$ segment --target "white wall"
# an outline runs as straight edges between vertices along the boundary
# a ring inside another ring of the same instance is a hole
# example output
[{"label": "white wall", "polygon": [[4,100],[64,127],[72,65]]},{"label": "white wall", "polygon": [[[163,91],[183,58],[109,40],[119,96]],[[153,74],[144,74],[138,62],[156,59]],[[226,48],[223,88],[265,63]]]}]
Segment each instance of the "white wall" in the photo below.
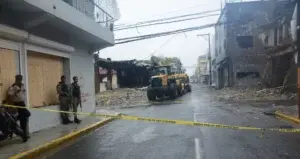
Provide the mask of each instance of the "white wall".
[{"label": "white wall", "polygon": [[[83,113],[84,112],[91,112],[95,111],[95,100],[94,71],[93,54],[90,54],[83,50],[76,50],[71,56],[71,77],[76,76],[78,76],[81,87],[82,94],[87,94],[87,97],[82,98]],[[83,100],[86,99],[86,101]]]},{"label": "white wall", "polygon": [[[35,110],[30,109],[31,115],[30,119],[29,120],[29,132],[34,132],[42,130],[48,128],[53,127],[59,124],[60,124],[60,118],[59,113],[50,112]],[[59,110],[58,106],[49,106],[45,107],[40,108],[42,109],[48,109]]]}]

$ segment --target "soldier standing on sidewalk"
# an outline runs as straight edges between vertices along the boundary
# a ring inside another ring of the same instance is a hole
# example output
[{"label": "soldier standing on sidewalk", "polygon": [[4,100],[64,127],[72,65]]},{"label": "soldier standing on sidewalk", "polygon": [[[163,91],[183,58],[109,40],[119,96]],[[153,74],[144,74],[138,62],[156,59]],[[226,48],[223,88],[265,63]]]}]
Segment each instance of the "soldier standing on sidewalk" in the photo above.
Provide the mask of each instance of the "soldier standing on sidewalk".
[{"label": "soldier standing on sidewalk", "polygon": [[24,84],[22,83],[23,77],[22,75],[16,75],[15,78],[15,83],[11,86],[8,89],[8,98],[7,100],[10,104],[11,103],[16,106],[25,107],[23,108],[18,108],[18,118],[20,121],[20,126],[24,134],[24,136],[23,140],[26,141],[27,141],[29,137],[28,128],[28,124],[29,118],[31,115],[31,114],[27,108],[26,110],[25,97],[26,92]]},{"label": "soldier standing on sidewalk", "polygon": [[78,106],[80,106],[82,110],[81,99],[81,93],[80,86],[78,84],[78,78],[79,77],[75,76],[73,78],[73,83],[71,85],[71,89],[72,103],[74,115],[74,121],[75,123],[79,123],[81,122],[77,117],[77,112]]},{"label": "soldier standing on sidewalk", "polygon": [[[70,97],[71,97],[70,94],[69,87],[66,83],[65,81],[66,79],[65,75],[61,76],[61,80],[57,85],[57,87],[56,87],[59,98],[60,106],[60,110],[63,111],[69,111],[71,102]],[[61,113],[61,119],[63,124],[68,124],[73,122],[69,120],[68,113]]]}]

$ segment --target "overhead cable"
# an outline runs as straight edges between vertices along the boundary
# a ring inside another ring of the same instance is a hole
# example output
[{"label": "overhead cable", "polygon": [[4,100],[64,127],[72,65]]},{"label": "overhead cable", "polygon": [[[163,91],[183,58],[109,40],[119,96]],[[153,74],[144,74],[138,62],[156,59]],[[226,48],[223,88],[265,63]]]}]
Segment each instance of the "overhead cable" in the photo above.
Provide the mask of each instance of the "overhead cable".
[{"label": "overhead cable", "polygon": [[193,20],[203,18],[214,16],[217,16],[221,14],[211,14],[209,15],[201,16],[190,18],[183,19],[170,21],[165,22],[161,22],[149,24],[139,25],[128,27],[121,28],[117,29],[114,29],[114,31],[124,30],[133,28],[137,28],[149,26],[159,25],[166,24],[175,23],[185,21]]},{"label": "overhead cable", "polygon": [[174,38],[179,34],[177,34],[173,36],[165,42],[158,48],[153,52],[148,55],[147,57],[142,59],[143,60],[144,60],[150,57],[156,53],[165,46]]},{"label": "overhead cable", "polygon": [[[181,29],[170,31],[157,33],[153,34],[149,34],[140,36],[136,36],[124,38],[116,39],[116,41],[115,45],[119,44],[123,44],[127,43],[132,42],[143,40],[150,39],[158,37],[166,36],[174,34],[189,32],[203,29],[213,27],[217,25],[221,25],[226,24],[224,23],[220,23],[221,22],[217,23],[213,23],[200,26],[192,27]],[[229,24],[229,23],[225,23],[227,24]]]},{"label": "overhead cable", "polygon": [[132,24],[127,25],[123,26],[125,25],[118,27],[119,26],[115,26],[115,30],[123,28],[135,26],[143,24],[151,23],[156,22],[164,21],[176,19],[187,17],[199,15],[209,13],[220,11],[219,9],[215,10],[212,10],[201,12],[196,13],[188,14],[177,16],[166,18],[154,19],[156,20],[143,21]]},{"label": "overhead cable", "polygon": [[144,38],[147,38],[155,36],[165,35],[169,35],[177,33],[190,31],[206,28],[210,27],[215,26],[215,23],[211,23],[213,24],[208,24],[200,26],[192,27],[181,29],[170,31],[157,33],[153,34],[149,34],[140,36],[135,36],[131,37],[123,38],[116,39],[116,41],[128,40]]},{"label": "overhead cable", "polygon": [[[123,38],[116,39],[116,45],[119,44],[123,44],[127,43],[132,42],[149,39],[159,37],[166,36],[174,34],[182,33],[187,32],[198,30],[199,30],[216,26],[225,25],[224,27],[231,27],[230,25],[245,23],[245,21],[249,21],[249,19],[242,19],[240,20],[236,20],[228,22],[220,21],[216,22],[218,23],[213,23],[200,26],[192,27],[181,29],[170,31],[157,33],[144,35],[140,36],[136,36]],[[262,25],[272,24],[272,22],[267,23]],[[275,18],[276,20],[276,17]]]},{"label": "overhead cable", "polygon": [[[164,13],[150,16],[152,17],[165,16],[165,15],[178,12],[184,11],[189,9],[196,8],[203,6],[207,6],[209,4],[202,4],[200,5],[196,5],[185,8],[180,9]],[[117,27],[129,25],[133,25],[131,24],[122,23],[120,24],[114,25]],[[138,23],[137,21],[135,24]]]}]

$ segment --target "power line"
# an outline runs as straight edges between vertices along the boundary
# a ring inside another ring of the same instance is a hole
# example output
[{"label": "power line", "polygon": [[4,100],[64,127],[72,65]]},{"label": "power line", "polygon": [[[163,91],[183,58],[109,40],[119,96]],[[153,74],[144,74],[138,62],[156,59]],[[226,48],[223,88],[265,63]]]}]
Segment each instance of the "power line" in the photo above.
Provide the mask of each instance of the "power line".
[{"label": "power line", "polygon": [[225,23],[211,23],[213,24],[209,24],[201,26],[196,27],[192,27],[181,29],[165,32],[157,33],[153,34],[149,34],[141,36],[130,37],[126,38],[117,39],[115,40],[120,42],[116,42],[115,45],[119,44],[123,44],[131,42],[133,42],[137,41],[150,39],[158,37],[166,36],[174,34],[189,32],[203,29],[213,27],[217,25],[221,25]]},{"label": "power line", "polygon": [[215,24],[210,25],[212,26],[207,25],[209,26],[198,27],[194,27],[183,29],[176,30],[169,32],[164,32],[151,35],[149,35],[138,37],[132,38],[128,38],[128,40],[125,39],[123,40],[116,39],[120,41],[121,42],[116,42],[115,45],[119,44],[123,44],[131,42],[143,40],[150,39],[158,37],[166,36],[174,34],[177,34],[181,32],[188,32],[202,29],[211,27],[215,25]]},{"label": "power line", "polygon": [[116,41],[131,40],[131,39],[136,40],[142,38],[147,38],[155,36],[168,35],[175,34],[181,32],[193,31],[195,30],[211,27],[217,25],[214,23],[211,24],[203,25],[202,26],[192,27],[181,29],[170,31],[157,33],[153,34],[149,34],[140,36],[137,36],[125,38],[116,39]]},{"label": "power line", "polygon": [[[195,17],[193,18],[189,18],[177,20],[164,22],[153,23],[141,25],[143,24],[141,21],[141,24],[138,24],[125,27],[116,28],[114,31],[117,31],[122,30],[135,28],[139,27],[143,27],[157,25],[166,24],[179,22],[184,21],[192,20],[196,19],[203,18],[207,17],[221,15],[219,14],[208,14],[210,15]],[[154,21],[156,21],[155,19]]]},{"label": "power line", "polygon": [[164,43],[158,48],[153,52],[145,58],[143,60],[147,59],[148,58],[157,52],[162,48],[168,44],[172,39],[178,35],[179,34],[177,34],[173,36]]},{"label": "power line", "polygon": [[[189,7],[185,8],[172,11],[160,14],[150,16],[153,17],[162,16],[173,13],[179,12],[193,8],[196,8],[202,6],[206,6],[209,4],[205,4],[201,5],[196,5]],[[114,25],[117,27],[122,26],[131,25],[133,24],[127,24],[123,23],[123,24]],[[138,23],[137,21],[135,24]]]},{"label": "power line", "polygon": [[[220,11],[218,10],[209,10],[211,11],[199,12],[201,13],[196,13],[185,15],[178,16],[169,18],[166,18],[154,20],[151,21],[141,22],[135,24],[129,25],[126,27],[127,26],[116,28],[115,27],[115,31],[120,30],[129,29],[138,27],[142,27],[154,25],[166,24],[170,23],[183,21],[197,19],[197,18],[201,18],[205,17],[205,16],[201,17],[197,17],[188,19],[184,19],[172,21],[163,22],[159,23],[152,23],[151,25],[151,22],[159,21],[163,20],[167,21],[166,20],[180,17],[191,16],[199,14],[202,14],[211,12]],[[213,14],[209,15],[206,16],[209,16],[213,16],[218,15],[220,14]],[[150,24],[145,24],[146,22],[150,22]],[[145,25],[142,25],[143,24]]]},{"label": "power line", "polygon": [[130,25],[142,24],[154,22],[168,20],[176,19],[181,18],[192,16],[204,14],[209,13],[220,11],[221,10],[217,9],[215,10],[211,10],[200,12],[195,13],[187,14],[176,16],[165,18],[163,18],[151,20],[138,22],[134,24],[132,24]]},{"label": "power line", "polygon": [[[149,34],[141,36],[137,36],[124,38],[116,39],[116,41],[119,41],[114,44],[123,44],[136,41],[144,40],[158,37],[167,36],[169,35],[193,31],[207,28],[222,25],[228,25],[225,27],[231,27],[230,25],[236,24],[240,23],[238,24],[245,23],[243,22],[250,20],[248,19],[241,19],[243,20],[238,20],[227,22],[220,22],[220,21],[216,23],[203,25],[202,26],[192,27],[181,29],[166,32],[162,32],[153,34]],[[262,25],[272,24],[272,22],[267,23]],[[277,18],[281,16],[279,16],[278,17],[274,17],[275,20]]]},{"label": "power line", "polygon": [[153,15],[153,17],[156,16],[162,16],[173,13],[184,11],[189,9],[196,8],[203,6],[207,6],[209,4],[203,4],[201,5],[197,5],[185,8],[172,11],[162,14]]},{"label": "power line", "polygon": [[157,22],[161,22],[171,20],[177,19],[181,18],[194,16],[208,13],[215,12],[218,10],[211,10],[213,11],[209,11],[196,13],[185,15],[178,16],[166,18],[159,19],[147,21],[140,22],[133,24],[121,27],[116,27],[115,30],[118,30],[123,29],[129,27],[134,27],[145,24],[149,24]]},{"label": "power line", "polygon": [[124,30],[133,28],[142,27],[151,26],[158,25],[167,24],[180,22],[185,21],[193,20],[203,18],[214,16],[217,16],[221,14],[209,14],[211,15],[201,16],[190,18],[189,18],[178,20],[171,21],[165,22],[154,23],[152,24],[139,25],[123,28],[113,30],[115,31]]},{"label": "power line", "polygon": [[213,13],[211,12],[221,11],[218,9],[216,10],[212,10],[201,12],[196,13],[188,14],[177,16],[166,18],[154,19],[156,20],[143,21],[132,24],[127,25],[120,27],[116,27],[115,30],[122,29],[127,27],[131,27],[143,24],[151,23],[156,22],[171,20],[176,19],[182,18],[186,17],[199,15],[207,13]]}]

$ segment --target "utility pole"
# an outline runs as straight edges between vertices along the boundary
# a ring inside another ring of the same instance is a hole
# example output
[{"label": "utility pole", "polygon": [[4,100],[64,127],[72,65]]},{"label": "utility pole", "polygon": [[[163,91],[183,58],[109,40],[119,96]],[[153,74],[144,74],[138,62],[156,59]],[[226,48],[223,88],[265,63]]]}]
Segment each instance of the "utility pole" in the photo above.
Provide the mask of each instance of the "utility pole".
[{"label": "utility pole", "polygon": [[210,37],[210,33],[206,33],[208,34],[200,34],[196,36],[199,36],[203,37],[208,36],[208,50],[209,48],[208,55],[209,69],[209,85],[213,84],[212,83],[212,75],[211,66],[212,68],[211,64],[212,66],[211,59],[211,50]]}]

